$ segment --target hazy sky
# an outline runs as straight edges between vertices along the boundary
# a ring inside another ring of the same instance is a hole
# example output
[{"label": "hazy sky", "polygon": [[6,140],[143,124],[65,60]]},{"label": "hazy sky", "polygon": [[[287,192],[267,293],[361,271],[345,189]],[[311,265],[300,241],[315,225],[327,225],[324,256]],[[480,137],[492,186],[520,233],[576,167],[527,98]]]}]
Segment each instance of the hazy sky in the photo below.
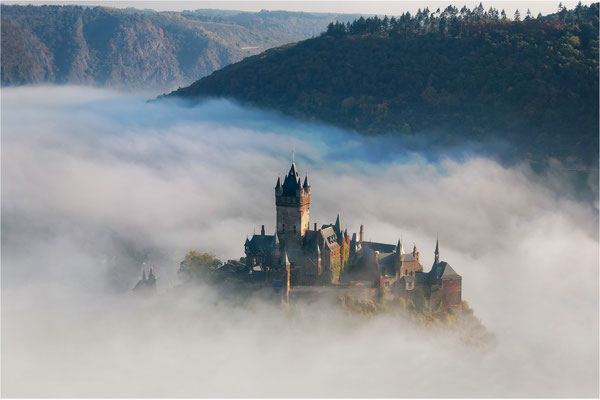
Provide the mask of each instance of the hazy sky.
[{"label": "hazy sky", "polygon": [[[206,397],[323,397],[328,396],[357,397],[598,397],[598,205],[575,200],[567,177],[558,169],[537,176],[526,165],[504,166],[470,148],[433,150],[427,142],[420,151],[406,151],[405,141],[384,136],[368,138],[323,125],[300,122],[215,99],[190,108],[173,101],[146,103],[146,97],[87,87],[40,87],[2,88],[2,235],[2,395],[6,397]],[[277,178],[289,170],[292,148],[301,174],[309,173],[311,185],[311,223],[333,223],[339,210],[343,226],[353,233],[364,223],[367,239],[395,243],[401,235],[406,244],[416,242],[425,270],[429,271],[438,232],[441,256],[463,277],[463,295],[495,339],[485,348],[470,345],[461,329],[422,329],[393,314],[369,319],[351,316],[332,306],[319,303],[285,313],[275,305],[250,301],[234,305],[223,303],[212,289],[203,286],[186,294],[175,290],[177,266],[189,249],[212,252],[222,259],[242,257],[244,239],[263,224],[269,234],[275,228],[274,186]],[[160,294],[145,302],[131,297],[130,289],[148,267],[155,267]]]},{"label": "hazy sky", "polygon": [[[251,0],[245,1],[140,1],[74,1],[14,2],[2,1],[8,4],[16,3],[23,4],[76,4],[103,5],[113,7],[124,7],[147,8],[161,11],[168,10],[185,10],[205,8],[234,10],[257,11],[262,9],[271,10],[282,10],[314,12],[356,13],[398,15],[406,11],[415,12],[420,8],[430,7],[430,10],[442,9],[451,4],[460,7],[466,5],[471,8],[476,7],[480,1],[369,1],[255,1]],[[524,12],[529,8],[535,16],[539,12],[546,14],[556,12],[559,1],[501,1],[495,0],[482,2],[486,9],[492,6],[499,9],[505,9],[510,17],[516,8]],[[561,1],[569,8],[574,7],[578,1]],[[588,4],[592,1],[582,1],[583,4]]]}]

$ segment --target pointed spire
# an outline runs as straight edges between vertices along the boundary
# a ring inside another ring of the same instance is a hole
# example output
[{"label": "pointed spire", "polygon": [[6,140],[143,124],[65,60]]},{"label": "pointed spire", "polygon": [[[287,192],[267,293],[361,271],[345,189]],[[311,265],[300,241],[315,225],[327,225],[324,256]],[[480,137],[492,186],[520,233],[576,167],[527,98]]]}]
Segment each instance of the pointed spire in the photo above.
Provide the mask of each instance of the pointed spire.
[{"label": "pointed spire", "polygon": [[296,179],[298,178],[298,174],[296,166],[294,162],[293,161],[289,172],[288,175],[295,177]]},{"label": "pointed spire", "polygon": [[281,260],[281,265],[285,266],[289,266],[290,264],[289,258],[288,257],[287,252],[288,251],[284,250],[284,253]]},{"label": "pointed spire", "polygon": [[280,189],[282,187],[281,182],[280,176],[279,178],[278,176],[275,189]]},{"label": "pointed spire", "polygon": [[249,246],[250,244],[250,242],[248,236],[247,237],[245,242],[245,246]]},{"label": "pointed spire", "polygon": [[308,175],[306,175],[304,182],[303,187],[305,190],[309,188],[310,186],[308,178]]},{"label": "pointed spire", "polygon": [[348,238],[348,234],[347,227],[344,231],[344,238]]},{"label": "pointed spire", "polygon": [[279,239],[277,232],[276,232],[273,238],[273,247],[275,248],[279,248],[280,244]]},{"label": "pointed spire", "polygon": [[298,190],[302,188],[301,181],[301,179],[299,178],[297,178],[297,188]]},{"label": "pointed spire", "polygon": [[439,263],[439,236],[436,240],[436,244],[435,253],[435,262],[436,264]]},{"label": "pointed spire", "polygon": [[341,227],[340,216],[339,212],[338,212],[336,220],[334,227],[335,230],[338,235],[341,235]]}]

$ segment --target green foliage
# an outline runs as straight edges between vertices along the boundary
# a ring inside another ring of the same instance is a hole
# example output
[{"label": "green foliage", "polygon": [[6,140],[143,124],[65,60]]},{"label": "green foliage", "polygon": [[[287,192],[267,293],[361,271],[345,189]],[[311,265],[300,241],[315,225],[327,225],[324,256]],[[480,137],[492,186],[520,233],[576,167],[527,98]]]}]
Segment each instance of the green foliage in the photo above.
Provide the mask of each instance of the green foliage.
[{"label": "green foliage", "polygon": [[186,255],[184,260],[180,263],[180,267],[178,273],[184,281],[213,281],[216,277],[216,271],[223,263],[213,255],[208,253],[203,253],[193,250]]},{"label": "green foliage", "polygon": [[373,301],[364,300],[356,299],[349,295],[343,295],[340,299],[342,306],[345,310],[349,312],[358,314],[367,317],[372,317],[378,315],[384,311],[384,307],[380,303]]},{"label": "green foliage", "polygon": [[201,10],[177,12],[157,12],[150,10],[123,9],[104,7],[60,6],[56,5],[26,6],[1,4],[1,81],[3,86],[45,82],[144,87],[170,87],[191,82],[224,66],[265,49],[304,39],[320,34],[329,22],[336,18],[354,18],[348,15],[272,11],[250,12],[231,12],[219,10]]},{"label": "green foliage", "polygon": [[507,140],[515,157],[523,158],[528,152],[539,161],[549,157],[575,161],[586,167],[596,163],[598,144],[598,3],[539,18],[529,18],[525,21],[510,21],[496,10],[446,8],[443,12],[432,13],[426,9],[413,16],[407,13],[397,19],[360,18],[352,23],[334,23],[319,37],[271,50],[224,68],[186,88],[175,91],[172,95],[192,98],[199,96],[225,96],[255,105],[274,109],[308,120],[320,120],[367,134],[386,133],[421,135],[436,135],[440,144],[453,144],[468,141]]}]

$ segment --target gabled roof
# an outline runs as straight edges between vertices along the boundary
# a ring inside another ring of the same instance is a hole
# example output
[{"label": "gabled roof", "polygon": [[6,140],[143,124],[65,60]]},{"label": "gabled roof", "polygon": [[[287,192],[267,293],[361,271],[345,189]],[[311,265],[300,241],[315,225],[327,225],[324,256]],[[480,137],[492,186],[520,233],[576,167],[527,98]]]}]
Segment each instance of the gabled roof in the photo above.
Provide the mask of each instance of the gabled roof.
[{"label": "gabled roof", "polygon": [[462,277],[454,271],[454,269],[446,262],[442,261],[434,265],[429,273],[431,279],[440,280],[438,279],[445,280],[455,280],[462,279]]},{"label": "gabled roof", "polygon": [[274,239],[274,235],[264,235],[254,234],[249,242],[250,254],[260,252],[264,254],[270,254],[271,250],[273,247]]}]

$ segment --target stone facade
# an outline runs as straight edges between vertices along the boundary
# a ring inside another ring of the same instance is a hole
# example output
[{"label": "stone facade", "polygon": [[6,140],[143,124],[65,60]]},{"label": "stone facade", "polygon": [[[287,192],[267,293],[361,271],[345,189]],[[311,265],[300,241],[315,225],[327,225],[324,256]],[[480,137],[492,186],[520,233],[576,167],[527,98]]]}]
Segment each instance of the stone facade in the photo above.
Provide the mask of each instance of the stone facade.
[{"label": "stone facade", "polygon": [[272,235],[266,235],[263,224],[260,234],[254,234],[251,239],[247,238],[244,246],[245,257],[239,260],[244,263],[251,279],[282,288],[282,298],[288,299],[291,288],[296,287],[332,286],[347,285],[351,282],[360,282],[364,289],[385,288],[407,296],[416,289],[423,293],[430,307],[451,308],[461,304],[462,278],[446,263],[439,260],[439,246],[436,242],[435,261],[430,272],[424,273],[416,244],[410,252],[405,252],[401,239],[396,245],[364,241],[365,231],[364,226],[360,225],[359,236],[355,232],[350,239],[347,229],[343,228],[339,213],[335,223],[309,229],[311,187],[307,176],[302,181],[295,164],[294,162],[283,181],[278,177],[275,188],[276,232]]}]

